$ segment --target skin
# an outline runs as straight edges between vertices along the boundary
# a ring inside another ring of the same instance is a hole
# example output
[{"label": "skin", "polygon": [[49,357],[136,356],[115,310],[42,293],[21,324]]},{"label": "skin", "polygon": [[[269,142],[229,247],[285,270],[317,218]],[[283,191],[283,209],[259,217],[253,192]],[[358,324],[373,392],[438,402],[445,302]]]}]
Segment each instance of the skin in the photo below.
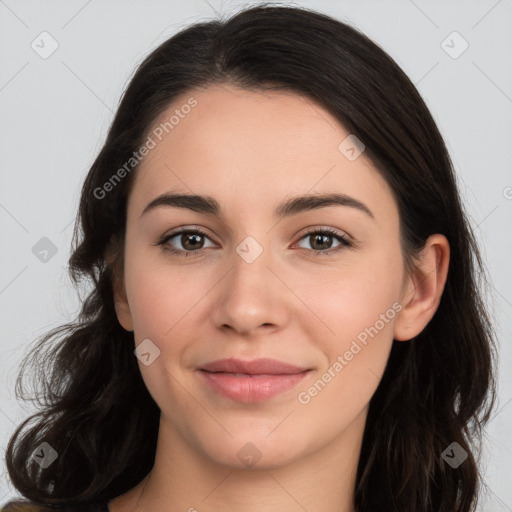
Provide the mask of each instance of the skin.
[{"label": "skin", "polygon": [[[148,338],[160,349],[160,356],[147,366],[138,361],[145,384],[162,411],[155,465],[149,475],[135,488],[110,502],[110,512],[182,510],[187,511],[279,511],[352,512],[355,478],[368,406],[385,368],[394,338],[405,342],[421,332],[436,311],[445,284],[450,250],[444,235],[430,236],[412,274],[406,274],[399,238],[399,215],[390,188],[364,154],[351,162],[337,148],[349,134],[328,111],[297,93],[246,91],[227,84],[189,92],[169,106],[155,126],[193,95],[198,103],[142,161],[128,203],[124,270],[115,288],[116,311],[122,327],[134,332],[135,346]],[[262,403],[246,404],[224,398],[205,385],[196,370],[201,364],[228,356],[248,360],[266,356],[313,370],[297,387]],[[373,325],[396,302],[402,308],[307,405],[299,402],[297,393],[308,390],[366,328]],[[374,218],[353,207],[337,205],[303,212],[279,221],[273,216],[276,205],[294,195],[340,191],[366,204]],[[222,216],[163,206],[140,216],[145,206],[157,196],[170,190],[211,196],[221,204]],[[197,227],[208,233],[194,245],[183,246],[179,235],[166,242],[177,250],[197,252],[186,257],[173,255],[156,245],[161,237],[181,227]],[[328,238],[325,246],[305,234],[309,227],[332,227],[355,243],[329,255],[315,256],[314,251],[341,246],[337,237]],[[250,264],[236,252],[237,246],[250,235],[264,251]],[[250,441],[262,457],[249,469],[236,454]]]}]

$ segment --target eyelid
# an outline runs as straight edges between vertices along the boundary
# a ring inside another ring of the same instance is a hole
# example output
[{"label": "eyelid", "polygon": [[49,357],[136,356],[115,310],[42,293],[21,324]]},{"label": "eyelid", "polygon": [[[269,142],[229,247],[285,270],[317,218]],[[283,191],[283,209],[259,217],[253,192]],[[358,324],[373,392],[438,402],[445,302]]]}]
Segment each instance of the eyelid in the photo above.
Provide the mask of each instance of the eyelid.
[{"label": "eyelid", "polygon": [[160,237],[161,239],[166,238],[172,237],[185,232],[196,232],[207,237],[213,241],[212,236],[208,233],[206,229],[200,226],[196,225],[183,225],[177,227],[166,233]]},{"label": "eyelid", "polygon": [[[162,245],[171,239],[179,235],[186,233],[198,234],[207,238],[218,247],[219,244],[213,240],[213,238],[206,230],[199,226],[195,225],[182,225],[168,232],[161,236],[155,245]],[[190,253],[194,252],[198,252],[203,249],[200,249],[196,251],[185,251]],[[181,249],[179,252],[183,252]]]},{"label": "eyelid", "polygon": [[325,225],[315,225],[307,228],[306,227],[306,231],[300,234],[300,239],[307,235],[314,234],[318,232],[327,232],[332,235],[342,237],[352,242],[355,242],[355,238],[346,231],[335,228],[331,226]]},{"label": "eyelid", "polygon": [[[355,244],[354,238],[346,232],[330,226],[321,225],[309,226],[306,231],[299,235],[297,241],[293,244],[295,246],[308,236],[316,234],[326,234],[334,238],[338,238],[340,245],[336,247],[320,251],[316,251],[311,249],[298,248],[315,255],[337,254],[340,250],[353,248]],[[160,245],[163,249],[175,254],[184,256],[191,255],[200,255],[205,249],[211,249],[211,247],[187,251],[181,249],[169,248],[165,246],[169,240],[177,236],[185,233],[198,234],[207,238],[214,244],[219,246],[206,231],[202,227],[195,225],[182,225],[161,236],[159,240],[155,245]]]},{"label": "eyelid", "polygon": [[314,226],[309,228],[306,232],[301,234],[294,245],[298,244],[309,236],[317,234],[326,234],[332,238],[338,239],[339,243],[338,246],[323,250],[313,250],[303,248],[299,248],[314,256],[328,256],[337,254],[346,249],[353,249],[356,245],[352,237],[345,232],[329,226]]},{"label": "eyelid", "polygon": [[[330,226],[324,225],[314,225],[307,228],[305,232],[300,235],[300,239],[308,235],[309,234],[313,234],[319,231],[328,231],[331,235],[342,236],[349,239],[355,242],[354,238],[351,234],[346,231],[335,228]],[[207,233],[205,229],[197,225],[183,225],[175,228],[169,232],[164,234],[159,238],[162,239],[167,238],[184,232],[193,231],[197,231],[201,234],[209,238],[213,241],[211,235]]]}]

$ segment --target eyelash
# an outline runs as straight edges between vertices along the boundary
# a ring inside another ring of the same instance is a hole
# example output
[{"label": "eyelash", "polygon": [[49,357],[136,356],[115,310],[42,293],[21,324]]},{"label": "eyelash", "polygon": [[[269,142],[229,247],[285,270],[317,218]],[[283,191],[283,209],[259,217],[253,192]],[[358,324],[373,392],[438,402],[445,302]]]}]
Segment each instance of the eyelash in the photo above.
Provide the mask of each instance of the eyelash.
[{"label": "eyelash", "polygon": [[[342,235],[333,228],[314,228],[301,236],[299,241],[309,236],[320,234],[326,234],[338,239],[340,243],[340,245],[334,248],[319,251],[304,249],[311,252],[315,256],[324,256],[339,252],[344,249],[353,247],[352,242],[346,237]],[[209,236],[199,228],[193,229],[186,229],[163,236],[156,245],[161,246],[163,250],[179,256],[187,257],[192,254],[198,253],[203,250],[201,249],[190,251],[177,250],[171,247],[165,245],[169,240],[179,235],[186,234],[197,234],[209,238]]]}]

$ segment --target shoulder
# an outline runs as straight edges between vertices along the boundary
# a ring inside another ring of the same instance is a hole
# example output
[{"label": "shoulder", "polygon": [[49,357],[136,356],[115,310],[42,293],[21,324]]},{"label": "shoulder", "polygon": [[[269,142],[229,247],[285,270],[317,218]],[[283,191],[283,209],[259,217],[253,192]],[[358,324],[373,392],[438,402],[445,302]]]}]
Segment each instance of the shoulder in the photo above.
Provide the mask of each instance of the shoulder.
[{"label": "shoulder", "polygon": [[[14,499],[2,505],[0,503],[0,512],[71,512],[71,508],[52,507],[46,506],[43,504],[39,504],[26,499],[21,499]],[[80,508],[80,512],[109,512],[106,502],[97,505],[83,506]]]}]

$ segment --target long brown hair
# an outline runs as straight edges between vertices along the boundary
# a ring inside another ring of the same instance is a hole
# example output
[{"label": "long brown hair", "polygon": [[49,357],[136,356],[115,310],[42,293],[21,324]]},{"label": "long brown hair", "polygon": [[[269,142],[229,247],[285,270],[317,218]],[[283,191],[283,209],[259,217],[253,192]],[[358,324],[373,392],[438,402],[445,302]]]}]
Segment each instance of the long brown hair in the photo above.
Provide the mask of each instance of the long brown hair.
[{"label": "long brown hair", "polygon": [[[17,427],[7,447],[6,462],[11,482],[22,495],[37,503],[76,510],[88,504],[108,501],[132,489],[148,474],[154,463],[160,411],[144,385],[134,353],[133,333],[125,331],[116,319],[112,282],[122,265],[127,203],[137,165],[102,198],[98,191],[144,142],[154,121],[178,96],[207,85],[229,83],[247,89],[289,90],[304,94],[328,110],[347,129],[365,143],[365,153],[392,188],[399,210],[404,254],[409,260],[424,244],[428,236],[439,232],[448,238],[452,255],[446,285],[437,313],[421,334],[409,342],[394,342],[386,369],[370,404],[358,468],[354,507],[359,511],[380,510],[402,512],[468,512],[475,507],[479,485],[478,457],[482,426],[487,422],[495,398],[494,367],[494,333],[482,299],[485,274],[478,248],[459,197],[451,160],[434,120],[419,93],[398,65],[376,44],[351,26],[306,8],[261,5],[240,11],[228,19],[193,24],[162,43],[142,62],[127,87],[103,145],[83,184],[69,267],[75,287],[84,279],[93,286],[76,320],[46,333],[24,360],[16,385],[17,397],[24,397],[22,378],[29,361],[43,390],[36,395],[42,409]],[[43,440],[59,453],[57,461],[43,470],[29,457]],[[454,442],[469,455],[457,468],[446,463],[442,453]],[[111,264],[104,258],[108,247],[116,249],[117,259]]]}]

